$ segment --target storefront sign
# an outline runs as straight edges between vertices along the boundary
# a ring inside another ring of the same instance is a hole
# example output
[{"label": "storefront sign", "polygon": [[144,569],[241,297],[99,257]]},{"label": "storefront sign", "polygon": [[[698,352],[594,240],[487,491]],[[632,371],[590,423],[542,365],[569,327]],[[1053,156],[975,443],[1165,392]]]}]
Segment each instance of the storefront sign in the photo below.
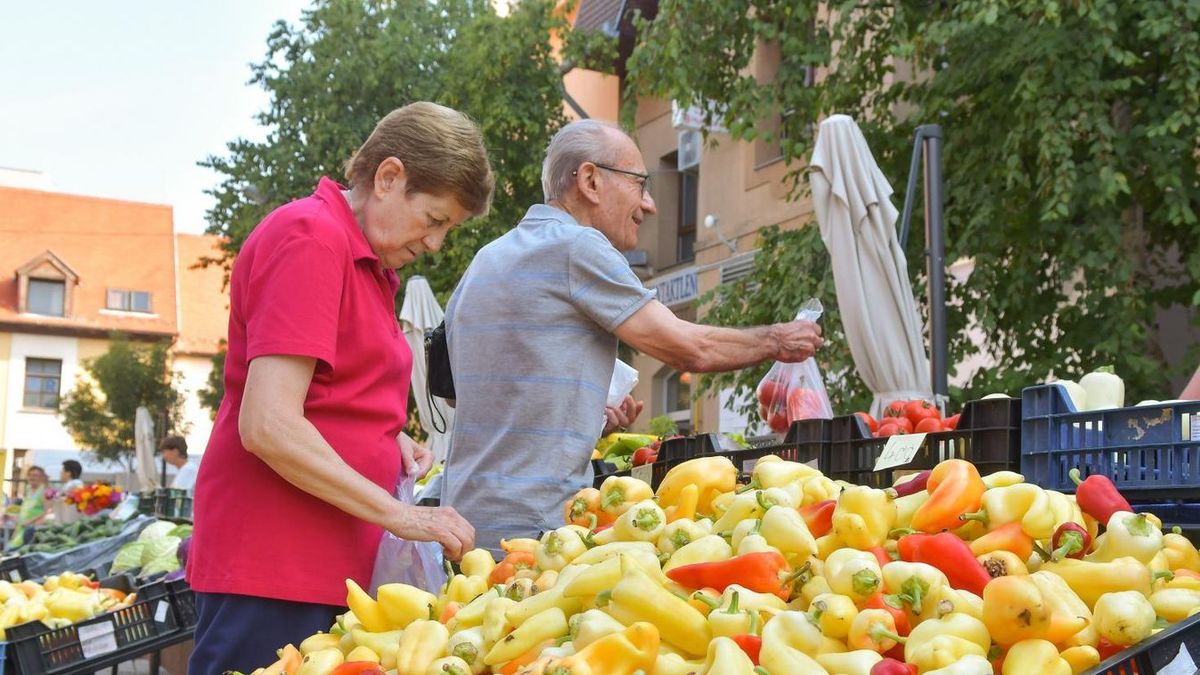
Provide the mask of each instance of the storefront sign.
[{"label": "storefront sign", "polygon": [[661,279],[651,286],[657,293],[657,300],[668,306],[679,305],[696,299],[699,295],[698,290],[698,276],[694,267]]}]

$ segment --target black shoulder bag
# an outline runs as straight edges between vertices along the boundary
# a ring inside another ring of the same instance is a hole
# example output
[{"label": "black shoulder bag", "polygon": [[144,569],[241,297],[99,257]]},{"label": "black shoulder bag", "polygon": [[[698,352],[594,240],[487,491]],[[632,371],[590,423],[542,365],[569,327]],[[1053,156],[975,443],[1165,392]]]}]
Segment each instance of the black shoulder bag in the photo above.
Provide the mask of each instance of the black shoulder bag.
[{"label": "black shoulder bag", "polygon": [[[456,399],[453,377],[449,357],[445,324],[444,320],[439,326],[425,333],[425,352],[427,363],[427,395],[430,408],[437,411],[437,416],[442,417],[440,410],[431,397],[435,396],[450,400]],[[445,428],[438,428],[438,423],[434,421],[434,427],[439,433],[444,432]],[[441,425],[445,427],[445,421],[443,417]]]}]

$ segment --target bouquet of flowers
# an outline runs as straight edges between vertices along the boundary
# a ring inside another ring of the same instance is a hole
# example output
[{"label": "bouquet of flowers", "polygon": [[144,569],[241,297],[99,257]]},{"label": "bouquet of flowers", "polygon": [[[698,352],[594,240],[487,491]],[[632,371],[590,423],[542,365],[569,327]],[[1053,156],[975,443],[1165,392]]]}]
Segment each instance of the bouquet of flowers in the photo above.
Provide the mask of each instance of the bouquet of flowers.
[{"label": "bouquet of flowers", "polygon": [[114,507],[122,500],[124,494],[121,488],[102,481],[98,481],[72,490],[66,497],[67,503],[75,504],[78,511],[87,515],[93,515],[102,510]]}]

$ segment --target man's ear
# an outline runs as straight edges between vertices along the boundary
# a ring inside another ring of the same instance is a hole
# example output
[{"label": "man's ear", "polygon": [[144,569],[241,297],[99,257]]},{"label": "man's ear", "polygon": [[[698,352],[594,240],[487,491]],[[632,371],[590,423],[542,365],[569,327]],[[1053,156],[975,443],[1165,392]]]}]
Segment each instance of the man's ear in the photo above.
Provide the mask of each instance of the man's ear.
[{"label": "man's ear", "polygon": [[382,197],[387,193],[396,189],[404,190],[406,186],[406,168],[402,161],[395,157],[389,157],[382,161],[376,171],[374,181],[374,192],[377,197]]},{"label": "man's ear", "polygon": [[594,164],[586,163],[579,167],[575,176],[577,189],[584,199],[594,205],[600,204],[599,187],[599,173]]}]

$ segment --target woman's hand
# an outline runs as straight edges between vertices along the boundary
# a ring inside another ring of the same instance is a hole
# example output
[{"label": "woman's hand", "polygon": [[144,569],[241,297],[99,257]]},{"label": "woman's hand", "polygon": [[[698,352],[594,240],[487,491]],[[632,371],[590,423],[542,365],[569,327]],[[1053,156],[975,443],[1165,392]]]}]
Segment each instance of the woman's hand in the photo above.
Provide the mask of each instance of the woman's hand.
[{"label": "woman's hand", "polygon": [[423,478],[432,467],[433,455],[427,448],[419,444],[405,433],[401,432],[396,438],[403,458],[404,470],[407,474],[415,470],[417,480]]},{"label": "woman's hand", "polygon": [[474,528],[453,507],[424,507],[402,504],[403,508],[398,522],[386,528],[397,537],[413,541],[435,541],[443,547],[446,558],[456,562],[467,552],[474,548]]}]

